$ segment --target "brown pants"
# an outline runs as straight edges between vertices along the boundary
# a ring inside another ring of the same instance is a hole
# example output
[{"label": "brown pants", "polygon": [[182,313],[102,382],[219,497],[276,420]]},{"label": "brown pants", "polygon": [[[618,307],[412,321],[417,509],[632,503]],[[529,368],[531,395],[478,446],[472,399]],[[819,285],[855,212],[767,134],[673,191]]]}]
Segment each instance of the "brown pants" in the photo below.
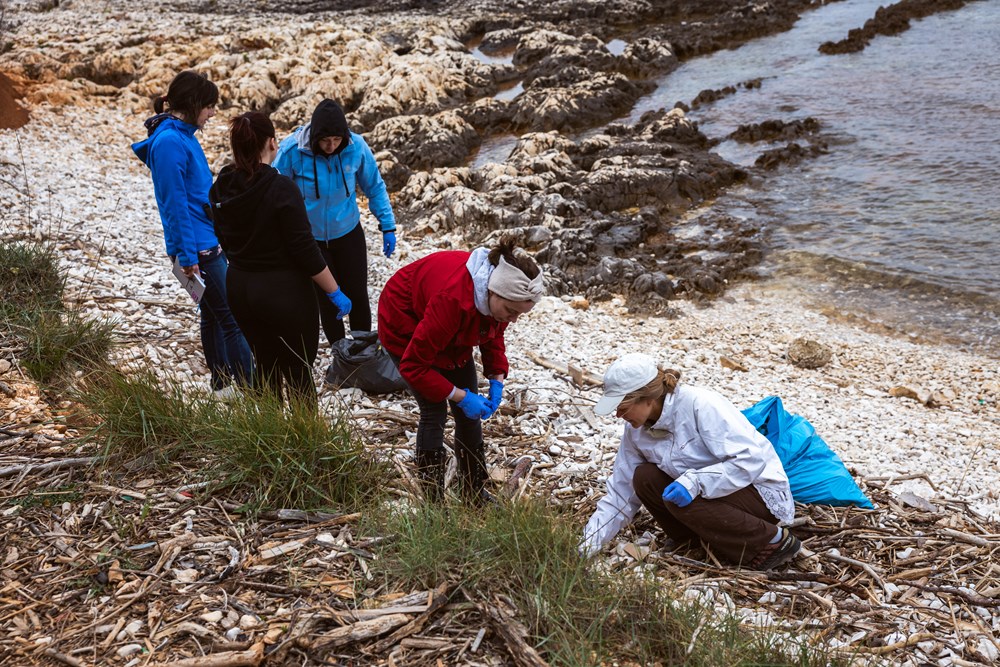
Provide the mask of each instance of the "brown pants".
[{"label": "brown pants", "polygon": [[637,495],[669,537],[680,543],[698,538],[712,549],[716,555],[737,564],[749,562],[776,534],[777,520],[768,509],[757,490],[751,485],[722,498],[708,499],[699,496],[683,508],[662,499],[663,490],[675,480],[652,463],[642,463],[635,469],[632,482]]}]

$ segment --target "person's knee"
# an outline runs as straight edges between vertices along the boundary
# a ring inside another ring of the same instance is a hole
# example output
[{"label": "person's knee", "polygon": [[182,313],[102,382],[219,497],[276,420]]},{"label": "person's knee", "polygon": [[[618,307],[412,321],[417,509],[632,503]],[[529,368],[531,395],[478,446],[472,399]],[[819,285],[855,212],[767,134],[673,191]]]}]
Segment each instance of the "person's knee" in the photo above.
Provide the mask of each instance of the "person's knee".
[{"label": "person's knee", "polygon": [[437,426],[443,429],[447,418],[447,407],[445,403],[426,403],[420,406],[420,424],[424,426]]},{"label": "person's knee", "polygon": [[669,478],[654,463],[640,463],[633,472],[632,483],[634,489],[647,488],[653,484],[657,484],[663,480],[661,478]]}]

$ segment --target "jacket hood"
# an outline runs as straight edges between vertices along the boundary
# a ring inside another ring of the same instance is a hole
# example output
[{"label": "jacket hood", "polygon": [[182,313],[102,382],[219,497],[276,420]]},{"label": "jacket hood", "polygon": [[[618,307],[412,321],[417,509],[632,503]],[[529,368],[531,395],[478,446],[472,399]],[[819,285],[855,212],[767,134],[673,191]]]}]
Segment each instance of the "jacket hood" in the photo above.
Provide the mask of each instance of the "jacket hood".
[{"label": "jacket hood", "polygon": [[495,268],[488,260],[489,252],[488,248],[478,248],[471,253],[466,265],[467,269],[473,280],[474,292],[474,302],[477,310],[484,316],[493,316],[489,310],[488,287],[489,278]]},{"label": "jacket hood", "polygon": [[314,155],[323,155],[319,148],[319,140],[328,137],[341,137],[342,141],[333,154],[337,154],[346,147],[350,139],[350,132],[345,114],[341,106],[333,100],[325,99],[318,104],[312,115],[309,127],[309,145]]},{"label": "jacket hood", "polygon": [[210,190],[209,197],[213,214],[221,213],[241,217],[252,217],[259,208],[271,184],[280,174],[270,165],[262,165],[251,177],[231,164],[222,169],[216,182]]},{"label": "jacket hood", "polygon": [[132,150],[140,160],[148,166],[149,151],[154,134],[161,128],[173,127],[182,131],[192,136],[197,127],[181,120],[173,116],[169,113],[160,113],[148,118],[144,122],[144,126],[147,131],[147,138],[141,141],[132,144]]}]

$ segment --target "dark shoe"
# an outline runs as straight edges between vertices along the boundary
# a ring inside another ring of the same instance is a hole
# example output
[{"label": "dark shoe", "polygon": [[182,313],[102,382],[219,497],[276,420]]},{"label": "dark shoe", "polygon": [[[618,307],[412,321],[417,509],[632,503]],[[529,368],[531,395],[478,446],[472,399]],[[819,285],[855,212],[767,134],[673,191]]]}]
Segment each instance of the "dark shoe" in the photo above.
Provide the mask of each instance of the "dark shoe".
[{"label": "dark shoe", "polygon": [[780,527],[781,535],[777,542],[767,544],[749,563],[750,568],[764,571],[773,569],[791,560],[801,549],[801,541],[789,532],[786,527]]},{"label": "dark shoe", "polygon": [[476,507],[494,509],[500,507],[500,500],[485,488],[482,488],[477,496],[473,497],[472,502]]},{"label": "dark shoe", "polygon": [[445,449],[425,450],[417,449],[415,453],[417,477],[420,483],[422,492],[426,501],[431,502],[439,502],[443,496],[446,459]]},{"label": "dark shoe", "polygon": [[458,446],[455,451],[461,482],[461,496],[465,501],[474,505],[481,505],[487,476],[484,454],[482,444],[477,448],[470,450]]}]

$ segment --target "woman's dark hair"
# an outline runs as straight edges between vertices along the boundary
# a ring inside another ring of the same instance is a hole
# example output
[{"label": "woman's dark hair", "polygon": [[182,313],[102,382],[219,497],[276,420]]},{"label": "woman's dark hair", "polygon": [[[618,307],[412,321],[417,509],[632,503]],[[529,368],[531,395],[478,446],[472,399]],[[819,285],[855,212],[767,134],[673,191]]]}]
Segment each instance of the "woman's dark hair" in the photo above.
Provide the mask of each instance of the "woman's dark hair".
[{"label": "woman's dark hair", "polygon": [[534,279],[540,272],[540,268],[532,257],[516,245],[516,239],[509,235],[501,238],[498,244],[489,252],[488,260],[492,266],[498,266],[501,255],[506,262],[521,270],[529,280]]},{"label": "woman's dark hair", "polygon": [[219,97],[218,87],[204,75],[192,70],[185,70],[176,75],[169,85],[166,96],[158,96],[154,98],[153,105],[155,113],[163,113],[165,103],[168,110],[181,116],[183,120],[193,124],[202,109],[217,104]]},{"label": "woman's dark hair", "polygon": [[265,146],[268,139],[276,137],[274,126],[267,116],[257,110],[240,114],[230,122],[230,141],[236,168],[251,177],[261,165],[260,155]]}]

